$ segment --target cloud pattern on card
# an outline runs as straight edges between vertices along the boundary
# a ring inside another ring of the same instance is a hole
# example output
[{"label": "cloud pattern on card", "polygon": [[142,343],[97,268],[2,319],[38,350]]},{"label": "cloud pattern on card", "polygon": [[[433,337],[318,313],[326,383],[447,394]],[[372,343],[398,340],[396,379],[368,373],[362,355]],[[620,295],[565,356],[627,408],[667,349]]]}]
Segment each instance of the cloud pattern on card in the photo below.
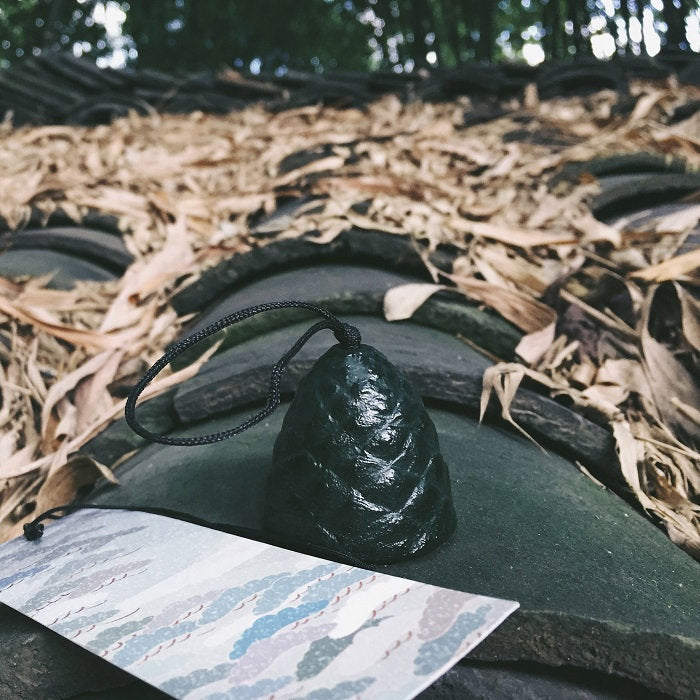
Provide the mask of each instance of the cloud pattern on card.
[{"label": "cloud pattern on card", "polygon": [[49,526],[43,538],[33,543],[20,538],[0,547],[0,600],[176,698],[211,699],[268,697],[272,694],[314,700],[363,697],[411,698],[460,659],[518,606],[508,601],[438,588],[304,555],[161,516],[125,511],[77,512]]}]

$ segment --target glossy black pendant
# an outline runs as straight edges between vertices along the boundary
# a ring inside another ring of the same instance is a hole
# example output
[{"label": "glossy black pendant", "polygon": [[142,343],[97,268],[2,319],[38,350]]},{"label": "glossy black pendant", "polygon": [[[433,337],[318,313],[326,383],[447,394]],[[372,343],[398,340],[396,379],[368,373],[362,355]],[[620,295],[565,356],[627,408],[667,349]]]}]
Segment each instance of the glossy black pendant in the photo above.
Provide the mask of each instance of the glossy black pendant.
[{"label": "glossy black pendant", "polygon": [[289,538],[321,546],[367,562],[382,563],[395,562],[437,547],[449,537],[456,525],[448,471],[439,448],[436,430],[417,392],[399,370],[380,352],[367,344],[351,349],[336,344],[317,361],[308,375],[300,383],[274,446],[272,469],[265,508],[265,530]]}]

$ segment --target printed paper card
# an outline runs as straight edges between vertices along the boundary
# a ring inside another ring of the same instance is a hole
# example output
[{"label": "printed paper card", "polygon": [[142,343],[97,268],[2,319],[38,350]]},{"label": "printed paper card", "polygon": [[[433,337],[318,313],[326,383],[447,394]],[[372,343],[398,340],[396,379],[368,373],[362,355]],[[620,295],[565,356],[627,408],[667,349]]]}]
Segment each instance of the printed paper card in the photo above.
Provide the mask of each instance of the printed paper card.
[{"label": "printed paper card", "polygon": [[176,698],[222,700],[226,698],[412,698],[450,668],[519,606],[514,602],[450,590],[324,560],[146,512],[112,511],[80,511],[47,526],[44,537],[32,543],[20,537],[0,547],[0,600],[88,650]]}]

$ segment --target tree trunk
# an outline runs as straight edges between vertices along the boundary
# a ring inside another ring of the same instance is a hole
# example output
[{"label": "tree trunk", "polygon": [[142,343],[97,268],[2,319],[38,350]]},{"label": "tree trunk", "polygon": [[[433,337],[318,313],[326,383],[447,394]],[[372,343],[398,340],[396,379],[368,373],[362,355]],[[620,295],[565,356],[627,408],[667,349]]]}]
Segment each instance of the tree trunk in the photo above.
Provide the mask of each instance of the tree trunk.
[{"label": "tree trunk", "polygon": [[46,18],[42,38],[42,48],[45,52],[60,47],[60,42],[62,26],[61,19],[63,15],[63,10],[64,0],[45,0],[48,5],[48,14]]},{"label": "tree trunk", "polygon": [[554,0],[549,0],[542,6],[542,23],[544,31],[544,36],[542,40],[542,46],[546,56],[549,60],[555,58],[554,51],[555,47],[553,15],[553,4]]},{"label": "tree trunk", "polygon": [[567,9],[568,19],[573,23],[573,30],[572,39],[576,57],[590,53],[590,43],[582,34],[582,27],[590,20],[586,0],[567,0]]},{"label": "tree trunk", "polygon": [[[625,44],[625,53],[630,53],[632,48],[631,46],[630,29],[630,24],[631,14],[628,0],[621,0],[620,10],[620,14],[624,22]],[[618,31],[622,31],[619,28]],[[620,37],[621,41],[622,37]]]},{"label": "tree trunk", "polygon": [[438,0],[424,0],[428,10],[430,31],[432,31],[435,37],[432,49],[438,56],[438,65],[444,67],[452,62],[452,53],[450,48],[446,25],[444,21],[442,3]]},{"label": "tree trunk", "polygon": [[644,37],[643,24],[643,16],[644,6],[642,0],[635,0],[635,16],[639,22],[641,34],[641,38],[639,44],[640,52],[646,53],[646,46]]},{"label": "tree trunk", "polygon": [[477,46],[477,59],[486,62],[491,62],[493,58],[493,48],[494,42],[493,29],[494,25],[493,18],[494,12],[497,7],[497,3],[485,2],[481,2],[478,6],[479,32],[479,40]]},{"label": "tree trunk", "polygon": [[425,12],[425,4],[423,0],[411,0],[410,4],[411,30],[414,36],[414,42],[411,54],[417,68],[427,67],[425,37],[428,30]]},{"label": "tree trunk", "polygon": [[685,33],[685,23],[686,9],[683,2],[679,8],[675,7],[673,0],[663,0],[663,18],[667,26],[665,50],[669,50],[673,51],[687,48]]},{"label": "tree trunk", "polygon": [[454,55],[456,64],[462,63],[463,43],[460,36],[459,29],[459,22],[457,4],[457,0],[444,0],[443,5],[443,15],[447,32],[447,36],[451,50]]},{"label": "tree trunk", "polygon": [[549,0],[552,7],[553,49],[553,57],[559,59],[564,57],[564,47],[566,43],[566,37],[562,19],[561,4],[561,0]]}]

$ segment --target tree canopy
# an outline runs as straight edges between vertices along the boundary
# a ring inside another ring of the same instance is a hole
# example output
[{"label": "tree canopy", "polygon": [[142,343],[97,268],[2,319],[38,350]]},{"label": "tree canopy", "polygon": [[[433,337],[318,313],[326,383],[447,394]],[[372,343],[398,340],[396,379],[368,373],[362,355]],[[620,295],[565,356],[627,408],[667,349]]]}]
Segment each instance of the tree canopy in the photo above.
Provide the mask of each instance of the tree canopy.
[{"label": "tree canopy", "polygon": [[653,55],[661,51],[700,51],[700,11],[695,0],[501,0],[494,2],[471,0],[228,0],[160,0],[149,2],[113,0],[0,0],[0,65],[7,65],[24,56],[62,48],[93,56],[100,63],[188,71],[227,65],[254,71],[390,69],[400,73],[426,67],[451,67],[470,60],[490,62],[506,59],[538,62],[544,58],[561,59],[593,54],[603,58],[616,54]]}]

